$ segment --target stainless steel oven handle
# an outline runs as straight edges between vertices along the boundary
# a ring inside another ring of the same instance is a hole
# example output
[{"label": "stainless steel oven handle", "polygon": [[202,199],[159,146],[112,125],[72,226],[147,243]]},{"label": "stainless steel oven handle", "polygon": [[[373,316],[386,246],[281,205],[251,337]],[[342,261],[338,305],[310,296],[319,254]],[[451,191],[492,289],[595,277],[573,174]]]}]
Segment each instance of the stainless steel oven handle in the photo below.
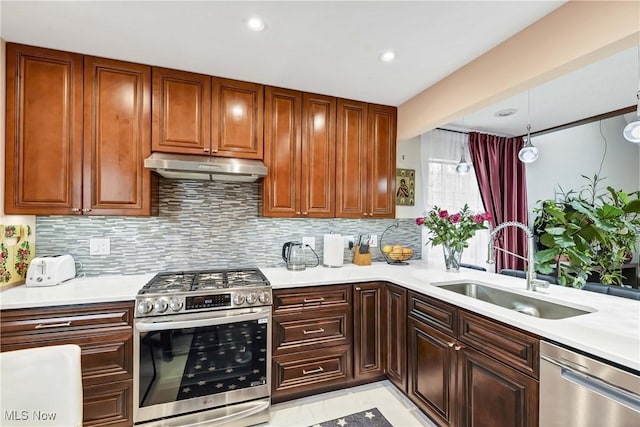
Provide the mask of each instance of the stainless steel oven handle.
[{"label": "stainless steel oven handle", "polygon": [[193,328],[193,327],[212,326],[237,322],[248,321],[269,318],[271,312],[267,311],[262,311],[232,315],[227,315],[220,317],[213,317],[190,320],[174,320],[162,318],[162,321],[146,322],[142,320],[138,320],[135,325],[138,332],[143,332],[158,331],[170,329]]}]

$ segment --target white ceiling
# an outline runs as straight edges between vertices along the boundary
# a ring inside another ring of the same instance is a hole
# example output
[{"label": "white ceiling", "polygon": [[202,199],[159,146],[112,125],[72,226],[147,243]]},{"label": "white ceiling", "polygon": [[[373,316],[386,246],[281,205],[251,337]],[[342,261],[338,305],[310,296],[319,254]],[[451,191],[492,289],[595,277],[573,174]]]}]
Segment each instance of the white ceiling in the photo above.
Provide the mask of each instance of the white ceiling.
[{"label": "white ceiling", "polygon": [[[0,36],[10,41],[178,69],[390,105],[400,104],[562,5],[565,1],[372,1],[258,2],[114,1],[4,1],[0,2],[1,23]],[[249,31],[244,24],[251,15],[259,15],[266,23],[266,29],[259,33]],[[398,55],[394,63],[382,63],[377,57],[386,49],[394,49]]]},{"label": "white ceiling", "polygon": [[[547,129],[635,105],[640,76],[639,47],[635,46],[592,64],[491,106],[463,117],[443,127],[448,129],[471,130],[510,136],[525,135],[530,110],[531,132]],[[515,107],[519,112],[509,117],[496,117],[495,112]],[[529,111],[527,100],[531,106]]]}]

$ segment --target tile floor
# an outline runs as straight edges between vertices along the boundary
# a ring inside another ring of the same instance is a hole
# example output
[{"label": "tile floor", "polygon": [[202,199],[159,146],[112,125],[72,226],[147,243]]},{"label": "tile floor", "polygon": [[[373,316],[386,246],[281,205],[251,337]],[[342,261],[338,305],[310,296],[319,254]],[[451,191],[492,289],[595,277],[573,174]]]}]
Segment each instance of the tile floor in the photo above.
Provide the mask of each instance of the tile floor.
[{"label": "tile floor", "polygon": [[386,419],[395,427],[435,427],[408,398],[402,394],[387,380],[379,382],[360,386],[312,396],[278,404],[272,406],[271,422],[267,424],[262,424],[258,427],[305,427],[375,407],[379,410]]}]

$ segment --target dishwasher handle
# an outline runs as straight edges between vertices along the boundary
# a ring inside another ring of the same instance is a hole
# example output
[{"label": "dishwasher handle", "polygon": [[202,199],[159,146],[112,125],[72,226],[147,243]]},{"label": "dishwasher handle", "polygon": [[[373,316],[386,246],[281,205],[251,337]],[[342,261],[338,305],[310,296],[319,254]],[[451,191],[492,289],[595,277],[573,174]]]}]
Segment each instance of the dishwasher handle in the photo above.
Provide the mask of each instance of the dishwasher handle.
[{"label": "dishwasher handle", "polygon": [[559,367],[561,377],[577,385],[587,389],[617,403],[627,407],[637,412],[640,412],[640,396],[634,393],[611,384],[597,377],[576,370],[559,361],[541,355],[542,359]]}]

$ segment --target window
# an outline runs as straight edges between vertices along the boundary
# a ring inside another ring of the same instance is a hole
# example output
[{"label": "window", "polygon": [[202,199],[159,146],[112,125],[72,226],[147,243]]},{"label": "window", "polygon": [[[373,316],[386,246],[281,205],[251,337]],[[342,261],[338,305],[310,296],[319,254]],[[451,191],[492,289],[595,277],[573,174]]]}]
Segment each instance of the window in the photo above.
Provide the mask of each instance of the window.
[{"label": "window", "polygon": [[[429,210],[434,206],[453,212],[460,211],[466,202],[472,212],[485,212],[473,166],[467,174],[460,174],[455,171],[456,166],[460,159],[462,148],[466,149],[466,135],[442,130],[435,130],[422,135],[421,142],[422,170],[427,172],[422,174],[424,197],[426,201],[425,212]],[[489,230],[480,230],[469,242],[469,247],[464,249],[462,256],[462,263],[479,265],[491,271],[491,266],[486,263]],[[423,251],[423,258],[427,260],[430,266],[444,266],[442,248],[438,246],[434,248],[427,244]],[[467,150],[464,157],[470,162],[470,155]],[[423,240],[426,244],[426,230],[423,230]]]}]

